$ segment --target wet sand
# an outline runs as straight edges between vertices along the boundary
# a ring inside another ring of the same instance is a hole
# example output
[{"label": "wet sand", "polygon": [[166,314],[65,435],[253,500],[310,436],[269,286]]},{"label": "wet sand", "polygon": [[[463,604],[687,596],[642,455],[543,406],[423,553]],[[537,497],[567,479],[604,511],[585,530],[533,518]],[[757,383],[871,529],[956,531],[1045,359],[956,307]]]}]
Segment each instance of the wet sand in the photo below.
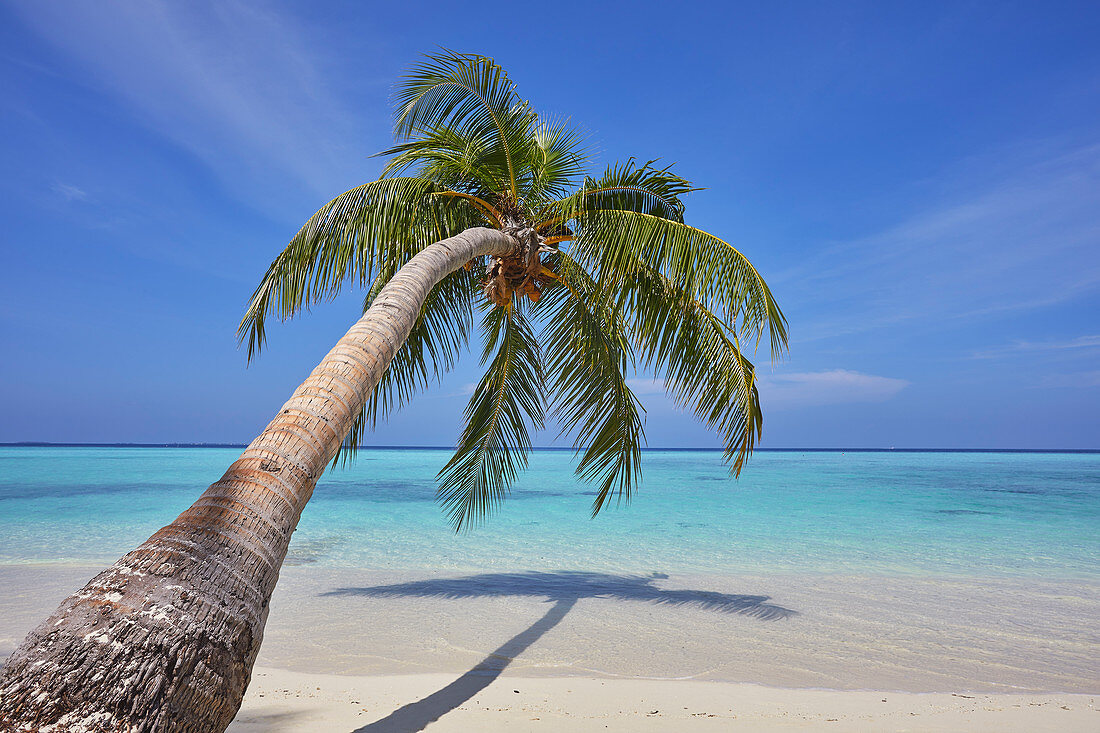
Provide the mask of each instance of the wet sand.
[{"label": "wet sand", "polygon": [[[733,718],[756,730],[829,727],[838,730],[1100,730],[1093,697],[1100,692],[1100,584],[1086,580],[770,575],[640,575],[605,573],[482,573],[474,575],[378,572],[305,565],[286,568],[275,595],[258,671],[233,731],[346,730],[403,731],[430,723],[430,730],[633,730],[728,729]],[[98,569],[60,566],[0,566],[0,655],[7,656],[24,634]]]}]

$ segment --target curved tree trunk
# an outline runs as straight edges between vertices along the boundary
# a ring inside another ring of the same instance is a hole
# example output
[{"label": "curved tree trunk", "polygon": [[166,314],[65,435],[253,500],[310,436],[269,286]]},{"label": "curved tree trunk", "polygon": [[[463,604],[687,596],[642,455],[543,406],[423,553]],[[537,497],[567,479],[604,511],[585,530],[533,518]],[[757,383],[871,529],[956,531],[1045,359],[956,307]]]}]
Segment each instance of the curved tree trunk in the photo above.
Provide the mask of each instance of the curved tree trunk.
[{"label": "curved tree trunk", "polygon": [[413,327],[429,291],[445,276],[478,255],[505,255],[513,250],[517,241],[499,231],[477,227],[424,249],[400,270],[365,313],[300,386],[267,427],[216,482],[178,518],[66,599],[54,614],[30,634],[0,672],[0,731],[224,731],[238,710],[261,644],[270,599],[295,526],[316,482],[334,456],[362,406]]}]

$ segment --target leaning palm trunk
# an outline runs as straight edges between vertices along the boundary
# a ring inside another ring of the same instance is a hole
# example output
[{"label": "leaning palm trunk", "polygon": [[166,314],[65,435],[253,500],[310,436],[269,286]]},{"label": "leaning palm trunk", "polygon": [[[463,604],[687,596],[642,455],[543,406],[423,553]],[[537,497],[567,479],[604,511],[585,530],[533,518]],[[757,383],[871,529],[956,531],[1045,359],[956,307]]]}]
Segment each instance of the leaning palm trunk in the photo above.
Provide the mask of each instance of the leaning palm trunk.
[{"label": "leaning palm trunk", "polygon": [[447,275],[477,256],[509,254],[516,246],[515,239],[497,230],[475,228],[427,247],[401,268],[363,316],[336,345],[226,473],[175,520],[64,601],[55,614],[33,631],[0,672],[0,731],[223,731],[239,709],[262,639],[270,599],[294,529],[320,475],[334,457],[365,402],[414,325],[430,290]]}]

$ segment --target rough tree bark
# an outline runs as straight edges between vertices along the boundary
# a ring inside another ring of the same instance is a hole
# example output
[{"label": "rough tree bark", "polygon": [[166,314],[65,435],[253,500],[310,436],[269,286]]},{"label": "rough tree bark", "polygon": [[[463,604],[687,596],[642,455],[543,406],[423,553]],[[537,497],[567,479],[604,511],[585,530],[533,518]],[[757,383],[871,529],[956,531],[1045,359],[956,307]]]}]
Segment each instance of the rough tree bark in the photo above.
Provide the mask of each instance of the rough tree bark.
[{"label": "rough tree bark", "polygon": [[424,249],[401,268],[363,316],[333,348],[268,425],[215,484],[175,520],[64,601],[55,613],[27,636],[0,673],[0,731],[163,731],[205,733],[225,730],[240,707],[262,639],[270,599],[294,529],[320,475],[333,458],[359,411],[413,327],[428,293],[443,277],[477,256],[511,254],[518,241],[497,230],[474,228]]}]

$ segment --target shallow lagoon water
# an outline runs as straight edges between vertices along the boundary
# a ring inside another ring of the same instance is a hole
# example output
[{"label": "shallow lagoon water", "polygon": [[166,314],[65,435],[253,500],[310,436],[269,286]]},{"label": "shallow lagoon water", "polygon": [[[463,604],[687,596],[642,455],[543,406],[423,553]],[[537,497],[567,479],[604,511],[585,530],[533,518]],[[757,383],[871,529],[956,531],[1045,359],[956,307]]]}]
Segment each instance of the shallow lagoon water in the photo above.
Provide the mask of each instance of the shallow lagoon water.
[{"label": "shallow lagoon water", "polygon": [[[644,483],[632,502],[589,519],[592,489],[574,480],[569,451],[538,451],[497,515],[472,531],[455,535],[434,499],[434,475],[449,455],[444,450],[364,450],[351,468],[327,472],[302,518],[272,602],[260,664],[301,671],[378,675],[435,672],[462,674],[491,658],[526,676],[580,676],[723,680],[791,687],[933,691],[1100,691],[1100,633],[1100,454],[856,452],[759,452],[735,481],[715,451],[651,451],[644,454]],[[0,448],[0,658],[68,594],[186,508],[240,453],[233,448]]]},{"label": "shallow lagoon water", "polygon": [[[288,564],[345,568],[460,572],[534,570],[572,570],[619,573],[769,573],[1063,578],[1100,579],[1100,453],[826,452],[758,452],[735,480],[716,451],[646,451],[643,460],[643,483],[631,501],[588,518],[594,490],[574,478],[570,451],[534,451],[530,464],[496,514],[471,531],[454,534],[435,500],[435,474],[449,456],[445,450],[373,449],[362,451],[351,467],[329,470],[321,480],[292,541]],[[0,447],[0,564],[106,564],[132,548],[187,507],[239,455],[239,448]]]}]

